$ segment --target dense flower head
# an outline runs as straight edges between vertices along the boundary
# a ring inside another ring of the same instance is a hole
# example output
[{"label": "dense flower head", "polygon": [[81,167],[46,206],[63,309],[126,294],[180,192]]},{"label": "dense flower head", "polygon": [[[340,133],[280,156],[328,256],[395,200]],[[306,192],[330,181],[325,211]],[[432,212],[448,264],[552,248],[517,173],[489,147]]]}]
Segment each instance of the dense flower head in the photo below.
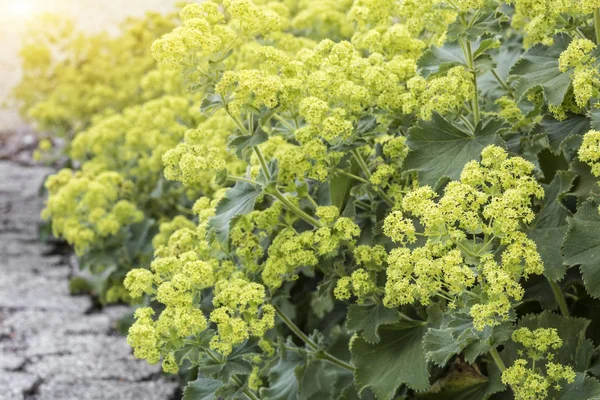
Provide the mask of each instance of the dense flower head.
[{"label": "dense flower head", "polygon": [[582,143],[578,153],[580,160],[590,165],[592,172],[596,177],[600,177],[600,132],[593,130],[591,130],[584,135]]},{"label": "dense flower head", "polygon": [[[179,16],[151,17],[127,31],[123,45],[107,36],[75,37],[71,45],[77,58],[55,68],[52,42],[74,34],[73,26],[57,23],[56,38],[33,41],[22,52],[27,79],[21,95],[27,114],[44,127],[68,130],[75,136],[67,145],[73,168],[62,170],[47,180],[49,199],[43,216],[51,220],[54,232],[74,244],[78,256],[106,254],[115,267],[107,269],[92,257],[110,296],[139,305],[127,339],[136,355],[174,374],[191,366],[202,378],[224,383],[215,395],[257,397],[270,397],[282,370],[292,364],[299,397],[320,397],[322,389],[302,379],[326,366],[335,390],[353,373],[361,385],[347,385],[344,396],[360,395],[367,386],[377,398],[454,393],[452,376],[466,360],[495,387],[510,385],[517,399],[541,399],[575,379],[572,367],[552,362],[553,352],[563,344],[556,329],[517,329],[512,336],[520,356],[500,377],[488,363],[487,349],[502,370],[493,348],[506,344],[515,319],[549,303],[538,281],[523,283],[534,275],[558,275],[567,257],[557,240],[577,224],[565,216],[582,203],[589,185],[579,164],[571,164],[570,171],[556,172],[574,159],[579,127],[595,121],[594,102],[600,87],[590,23],[600,5],[600,0],[491,0],[207,0],[180,5]],[[378,359],[365,359],[363,351],[390,344],[390,330],[405,330],[391,340],[406,340],[418,329],[426,337],[411,350],[422,383],[399,375],[395,387],[383,388],[364,374],[365,364],[379,368]],[[600,176],[600,133],[592,130],[583,136],[578,159],[591,166],[593,175]],[[458,332],[442,364],[437,335]],[[545,232],[546,212],[563,204],[560,224]],[[526,64],[538,51],[545,51],[553,57],[541,71]],[[556,34],[574,37],[561,55],[548,48]],[[562,201],[554,176],[563,179],[578,201]],[[562,312],[561,293],[576,288],[550,282]],[[63,78],[54,92],[44,78],[56,73]],[[129,52],[136,56],[109,57],[104,52]],[[567,308],[578,309],[578,298],[568,299]],[[299,337],[287,341],[282,337],[290,331]],[[572,171],[582,176],[566,182]],[[51,149],[41,141],[39,153]]]},{"label": "dense flower head", "polygon": [[46,14],[33,22],[24,36],[26,43],[21,52],[24,77],[12,93],[19,104],[23,115],[43,130],[50,130],[56,134],[71,137],[76,130],[87,127],[97,115],[110,115],[127,107],[149,99],[139,95],[140,89],[140,78],[156,67],[150,52],[150,46],[154,40],[175,27],[175,19],[173,14],[148,13],[144,18],[127,20],[120,28],[121,35],[116,38],[103,33],[88,35],[76,30],[72,21],[58,15]]},{"label": "dense flower head", "polygon": [[[504,384],[510,385],[515,395],[515,399],[523,400],[528,399],[543,399],[548,398],[548,391],[550,387],[561,388],[560,380],[573,384],[575,373],[572,367],[552,362],[552,351],[561,348],[563,343],[555,328],[539,328],[532,331],[527,328],[519,328],[512,333],[512,341],[524,345],[529,358],[533,361],[532,365],[525,359],[518,359],[502,373],[502,380]],[[537,369],[534,362],[545,359],[549,360],[545,364],[544,369]]]},{"label": "dense flower head", "polygon": [[144,213],[137,209],[136,205],[127,199],[131,183],[115,172],[103,172],[97,175],[74,172],[69,169],[63,169],[57,174],[49,178],[45,185],[50,195],[45,208],[42,213],[43,218],[52,220],[52,227],[55,235],[64,237],[68,242],[74,245],[77,253],[82,254],[99,239],[114,235],[125,225],[141,221]]},{"label": "dense flower head", "polygon": [[[471,310],[475,326],[480,329],[506,318],[510,309],[510,299],[519,300],[523,297],[523,289],[519,283],[519,279],[543,272],[543,264],[534,242],[520,231],[522,223],[529,223],[533,220],[532,199],[543,197],[544,191],[531,175],[534,168],[532,164],[519,157],[509,157],[505,150],[496,146],[488,146],[482,152],[480,162],[472,161],[465,165],[459,181],[450,182],[445,188],[441,197],[427,185],[406,194],[402,200],[401,209],[391,212],[384,221],[383,232],[394,241],[403,244],[414,242],[421,233],[417,232],[413,218],[418,220],[425,236],[429,238],[425,245],[412,250],[402,247],[392,250],[388,258],[387,279],[385,290],[384,305],[393,307],[418,301],[426,306],[436,296],[453,300],[477,284],[483,289],[481,303],[474,305]],[[502,246],[500,262],[495,260],[493,253],[496,246]]]}]

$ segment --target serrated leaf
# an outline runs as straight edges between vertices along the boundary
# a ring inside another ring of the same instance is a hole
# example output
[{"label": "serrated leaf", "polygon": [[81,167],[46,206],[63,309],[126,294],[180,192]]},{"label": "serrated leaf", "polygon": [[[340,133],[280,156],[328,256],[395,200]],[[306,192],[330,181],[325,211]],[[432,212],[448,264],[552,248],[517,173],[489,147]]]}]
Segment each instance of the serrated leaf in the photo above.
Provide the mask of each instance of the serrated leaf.
[{"label": "serrated leaf", "polygon": [[296,369],[302,367],[302,358],[297,353],[287,351],[282,353],[276,365],[271,370],[269,374],[269,387],[261,389],[261,398],[265,400],[290,400],[298,398],[299,386],[296,374]]},{"label": "serrated leaf", "polygon": [[218,95],[210,93],[203,99],[200,108],[201,113],[206,115],[210,115],[219,109],[224,107],[224,103],[222,97]]},{"label": "serrated leaf", "polygon": [[[329,182],[329,194],[331,205],[337,206],[339,210],[344,210],[352,187],[356,185],[357,181],[355,179],[343,174],[336,174]],[[354,157],[349,157],[346,161],[347,165],[344,169],[353,174],[357,174],[360,168]]]},{"label": "serrated leaf", "polygon": [[574,217],[569,219],[568,226],[568,230],[563,245],[564,259],[565,263],[571,266],[580,265],[580,269],[582,274],[586,290],[591,297],[600,298],[600,215],[598,209],[598,205],[592,201],[588,201],[579,207]]},{"label": "serrated leaf", "polygon": [[230,138],[228,144],[228,148],[234,150],[238,158],[242,159],[251,148],[251,147],[256,146],[268,140],[268,134],[261,129],[257,129],[253,134],[249,135],[241,135]]},{"label": "serrated leaf", "polygon": [[600,195],[600,187],[598,184],[598,178],[591,174],[590,166],[578,160],[576,160],[571,163],[569,170],[577,174],[576,182],[571,194],[577,197],[579,203],[582,203],[592,196],[596,196]]},{"label": "serrated leaf", "polygon": [[505,386],[501,382],[501,371],[493,364],[487,364],[488,376],[483,375],[477,368],[467,363],[454,363],[446,375],[434,383],[429,391],[423,394],[417,394],[417,398],[421,400],[485,400],[495,393],[505,390]]},{"label": "serrated leaf", "polygon": [[337,385],[341,374],[347,372],[327,362],[319,360],[309,359],[303,368],[296,368],[296,376],[299,382],[299,391],[298,400],[328,400],[336,398],[338,388]]},{"label": "serrated leaf", "polygon": [[570,384],[566,383],[561,383],[561,390],[557,391],[552,387],[549,394],[549,398],[559,400],[600,400],[600,382],[592,377],[587,376],[583,373],[578,373],[573,383]]},{"label": "serrated leaf", "polygon": [[465,360],[470,363],[474,363],[477,357],[488,352],[492,347],[496,347],[510,338],[511,330],[509,324],[505,324],[495,327],[486,327],[482,332],[475,329],[472,318],[466,311],[448,311],[442,318],[439,328],[430,328],[423,339],[423,346],[427,360],[432,362],[441,367],[444,367],[452,357],[464,351]]},{"label": "serrated leaf", "polygon": [[567,219],[571,214],[563,205],[561,201],[564,194],[571,189],[575,176],[574,172],[563,171],[559,171],[549,185],[545,187],[544,203],[534,222],[528,235],[535,243],[544,263],[544,275],[553,281],[561,280],[564,276],[566,269],[563,263],[560,247],[567,231]]},{"label": "serrated leaf", "polygon": [[228,238],[230,227],[235,218],[253,211],[256,199],[262,194],[262,189],[258,186],[246,182],[238,181],[234,187],[227,189],[224,197],[217,206],[215,216],[211,217],[209,221],[209,225],[216,233],[218,239],[222,242],[226,242]]},{"label": "serrated leaf", "polygon": [[598,130],[600,130],[600,110],[597,106],[593,106],[595,107],[592,107],[589,113],[589,116],[591,120],[591,129]]},{"label": "serrated leaf", "polygon": [[376,304],[368,304],[364,305],[356,304],[351,305],[348,310],[346,325],[349,332],[362,332],[362,337],[369,343],[377,343],[381,340],[378,331],[380,326],[385,325],[392,324],[399,321],[400,315],[396,309],[390,309],[378,303]]},{"label": "serrated leaf", "polygon": [[554,44],[550,47],[539,44],[532,47],[524,54],[511,70],[511,75],[515,77],[518,81],[515,90],[515,99],[520,100],[534,88],[541,87],[548,102],[551,105],[557,106],[561,104],[568,90],[571,81],[572,69],[562,73],[558,68],[558,60],[560,55],[568,46],[572,39],[568,34],[559,34],[554,37]]},{"label": "serrated leaf", "polygon": [[419,184],[434,186],[440,179],[445,177],[458,181],[461,172],[466,163],[472,160],[479,159],[481,152],[486,146],[494,144],[499,145],[503,144],[500,133],[504,132],[507,126],[504,121],[498,118],[490,118],[479,123],[473,135],[455,126],[438,114],[434,114],[432,121],[422,121],[409,131],[407,143],[410,150],[404,164],[406,169],[418,171]]},{"label": "serrated leaf", "polygon": [[[420,57],[417,63],[420,70],[421,75],[426,78],[432,75],[444,73],[453,67],[461,65],[467,67],[467,62],[461,46],[458,42],[447,42],[441,47],[437,47],[433,45]],[[471,43],[471,45],[474,56],[475,69],[481,74],[491,69],[495,66],[495,62],[490,55],[484,53],[490,49],[497,40],[490,38],[479,38]]]},{"label": "serrated leaf", "polygon": [[427,323],[418,321],[413,322],[403,321],[395,325],[385,326],[380,329],[380,342],[376,344],[369,344],[363,337],[358,337],[353,340],[351,348],[352,362],[356,366],[355,375],[355,385],[359,393],[368,386],[379,400],[391,400],[399,386],[405,384],[416,391],[425,390],[429,387],[429,374],[424,352],[421,346],[421,340],[427,329]]},{"label": "serrated leaf", "polygon": [[470,12],[466,19],[471,21],[468,26],[464,26],[461,20],[458,19],[448,27],[447,35],[449,40],[453,40],[462,37],[466,37],[472,40],[474,40],[485,34],[499,33],[502,27],[502,23],[508,21],[508,17],[503,13],[491,7],[481,8]]},{"label": "serrated leaf", "polygon": [[204,376],[215,378],[220,378],[225,381],[229,381],[233,375],[249,375],[253,367],[247,359],[253,356],[256,349],[256,341],[247,341],[239,346],[235,347],[232,353],[218,361],[218,357],[205,357],[201,359],[198,365],[199,370]]},{"label": "serrated leaf", "polygon": [[449,42],[440,47],[431,45],[429,49],[420,57],[417,63],[420,70],[421,75],[426,78],[431,75],[446,71],[455,66],[460,65],[466,66],[467,64],[464,54],[458,42]]},{"label": "serrated leaf", "polygon": [[[591,362],[593,350],[593,345],[590,341],[586,339],[586,331],[590,321],[582,318],[564,317],[547,310],[539,314],[532,314],[522,317],[517,324],[519,328],[524,327],[528,328],[532,330],[539,328],[555,328],[563,342],[562,346],[553,352],[555,356],[552,361],[558,363],[565,365],[570,365],[575,371],[580,372],[586,371]],[[522,350],[522,346],[511,341],[505,343],[505,347],[501,355],[508,367],[512,365],[516,359],[522,358],[517,351]]]},{"label": "serrated leaf", "polygon": [[[492,57],[496,64],[496,66],[494,70],[501,79],[508,84],[509,72],[522,54],[521,43],[503,43],[502,45],[495,53]],[[497,98],[507,93],[506,89],[502,86],[491,72],[488,72],[478,78],[478,88],[483,96],[484,97],[493,98]]]},{"label": "serrated leaf", "polygon": [[218,389],[222,387],[223,383],[219,380],[199,377],[195,380],[188,383],[184,390],[182,400],[216,400],[220,398],[216,393]]},{"label": "serrated leaf", "polygon": [[560,121],[549,115],[544,116],[539,129],[548,138],[548,142],[552,151],[557,154],[563,150],[563,143],[568,139],[575,136],[581,136],[590,130],[590,120],[583,116],[569,113],[567,119]]}]

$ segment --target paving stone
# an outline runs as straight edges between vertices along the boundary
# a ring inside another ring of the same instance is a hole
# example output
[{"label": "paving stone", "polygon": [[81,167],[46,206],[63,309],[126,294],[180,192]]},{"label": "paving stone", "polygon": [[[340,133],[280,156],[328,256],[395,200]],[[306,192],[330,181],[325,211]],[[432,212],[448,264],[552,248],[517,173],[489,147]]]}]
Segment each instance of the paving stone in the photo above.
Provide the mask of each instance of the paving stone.
[{"label": "paving stone", "polygon": [[122,336],[117,336],[91,335],[90,334],[76,335],[61,335],[54,332],[44,332],[35,336],[27,341],[29,347],[26,353],[29,357],[59,354],[70,354],[75,355],[84,354],[89,357],[95,357],[100,356],[111,359],[118,359],[127,358],[131,353],[131,349]]},{"label": "paving stone", "polygon": [[4,274],[0,283],[0,308],[22,308],[24,307],[42,309],[51,309],[75,312],[80,314],[85,312],[91,306],[91,302],[89,298],[81,296],[77,297],[70,296],[68,292],[68,282],[60,279],[51,280],[46,277],[24,272],[8,273]]},{"label": "paving stone", "polygon": [[161,370],[158,365],[150,365],[135,359],[131,356],[121,359],[116,359],[109,354],[108,348],[105,354],[91,354],[81,353],[76,355],[54,356],[46,356],[26,367],[26,371],[40,376],[45,382],[50,381],[70,382],[75,383],[84,380],[120,380],[133,382],[147,380],[151,379],[154,375],[159,375]]},{"label": "paving stone", "polygon": [[0,161],[0,236],[0,400],[170,400],[175,392],[177,384],[164,378],[158,365],[152,366],[133,357],[124,337],[112,334],[116,321],[130,313],[132,308],[124,306],[107,307],[99,312],[89,313],[92,303],[87,296],[70,296],[68,288],[68,280],[72,267],[65,256],[52,254],[53,246],[38,242],[37,228],[43,201],[38,195],[38,190],[49,170],[44,168],[30,168]]},{"label": "paving stone", "polygon": [[[18,369],[26,363],[26,357],[12,353],[7,352],[0,355],[0,370],[9,371],[13,371]],[[0,371],[0,375],[5,372]]]},{"label": "paving stone", "polygon": [[[39,377],[34,374],[19,372],[2,372],[0,375],[0,400],[24,400],[24,394],[30,391],[40,382]],[[60,399],[60,397],[56,397],[56,399]]]},{"label": "paving stone", "polygon": [[42,386],[40,391],[39,400],[107,400],[111,399],[118,400],[167,400],[171,398],[176,388],[175,384],[171,382],[166,382],[162,381],[137,383],[113,381],[93,381],[81,382],[74,384],[69,384],[61,382],[52,382]]},{"label": "paving stone", "polygon": [[0,335],[13,333],[25,337],[31,337],[43,332],[56,335],[95,334],[106,334],[111,332],[113,324],[110,316],[100,313],[81,316],[59,310],[44,310],[29,309],[17,311],[6,317],[0,324]]}]

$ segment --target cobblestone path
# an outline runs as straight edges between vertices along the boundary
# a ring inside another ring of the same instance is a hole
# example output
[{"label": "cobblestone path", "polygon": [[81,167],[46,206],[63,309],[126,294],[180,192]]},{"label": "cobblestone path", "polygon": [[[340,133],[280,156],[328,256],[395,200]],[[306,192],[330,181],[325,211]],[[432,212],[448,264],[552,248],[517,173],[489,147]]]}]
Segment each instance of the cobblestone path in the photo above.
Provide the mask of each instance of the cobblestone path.
[{"label": "cobblestone path", "polygon": [[39,167],[26,167],[8,162],[0,162],[0,400],[169,400],[174,398],[176,384],[164,380],[158,368],[134,359],[124,338],[114,333],[113,327],[116,320],[126,312],[125,307],[109,307],[100,312],[94,312],[89,298],[84,296],[74,297],[69,295],[67,278],[71,270],[64,256],[51,254],[51,247],[38,242],[37,226],[43,201],[37,194],[45,175],[52,171]]}]

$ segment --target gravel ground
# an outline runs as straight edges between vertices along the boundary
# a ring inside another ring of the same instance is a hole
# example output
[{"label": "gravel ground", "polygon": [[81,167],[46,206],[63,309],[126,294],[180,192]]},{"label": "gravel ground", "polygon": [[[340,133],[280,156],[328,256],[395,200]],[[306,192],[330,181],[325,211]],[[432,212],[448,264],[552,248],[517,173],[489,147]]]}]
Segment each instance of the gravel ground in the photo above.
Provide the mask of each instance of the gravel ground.
[{"label": "gravel ground", "polygon": [[158,366],[151,366],[134,358],[124,338],[114,332],[115,321],[128,312],[127,307],[109,307],[100,312],[95,312],[90,300],[87,296],[69,296],[67,279],[71,269],[65,256],[54,255],[51,247],[38,241],[37,228],[43,201],[37,192],[45,176],[52,171],[42,167],[28,167],[9,162],[0,162],[0,263],[0,400],[173,400],[177,385],[163,377]]}]

